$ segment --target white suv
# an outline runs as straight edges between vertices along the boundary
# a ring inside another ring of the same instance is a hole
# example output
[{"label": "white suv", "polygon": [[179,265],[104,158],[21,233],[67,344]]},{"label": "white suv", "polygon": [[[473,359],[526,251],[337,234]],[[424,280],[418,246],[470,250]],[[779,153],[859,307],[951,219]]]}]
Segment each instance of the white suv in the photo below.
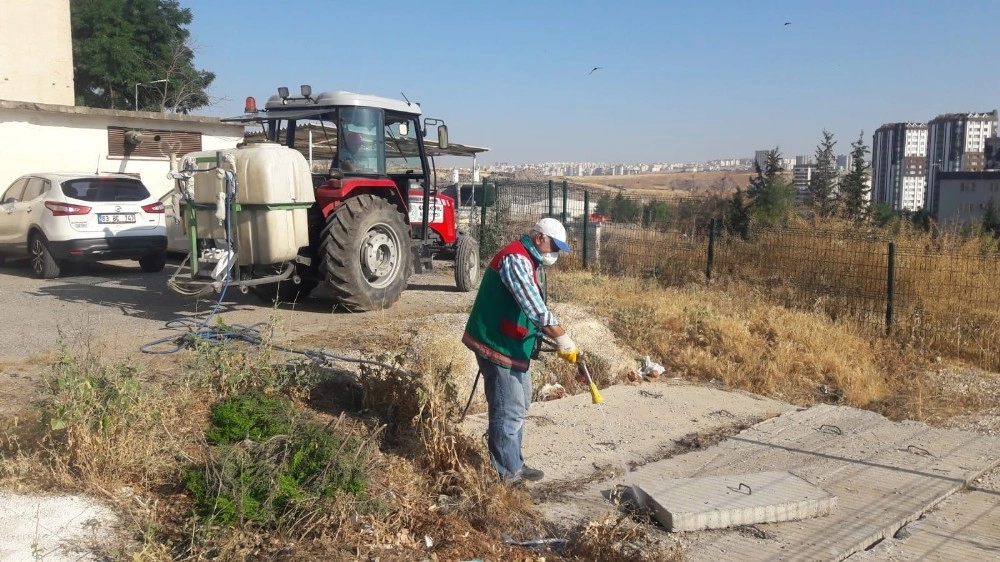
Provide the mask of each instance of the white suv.
[{"label": "white suv", "polygon": [[23,176],[12,183],[0,197],[0,265],[7,258],[29,257],[34,276],[46,279],[58,277],[62,266],[74,262],[114,259],[136,259],[145,272],[159,272],[165,267],[167,242],[164,205],[149,193],[145,185],[135,177],[118,174],[61,174],[41,173]]}]

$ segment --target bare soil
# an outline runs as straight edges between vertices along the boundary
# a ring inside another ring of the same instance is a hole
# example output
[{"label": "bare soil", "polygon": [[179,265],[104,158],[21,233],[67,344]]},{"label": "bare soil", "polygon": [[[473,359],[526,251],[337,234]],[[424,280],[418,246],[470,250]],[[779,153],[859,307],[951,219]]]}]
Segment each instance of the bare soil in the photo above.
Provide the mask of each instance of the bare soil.
[{"label": "bare soil", "polygon": [[565,178],[571,183],[604,190],[616,190],[621,189],[637,194],[686,196],[699,195],[714,195],[727,196],[739,187],[745,189],[753,174],[749,172],[735,171],[710,171],[708,172],[679,172],[656,174],[646,174],[622,176],[586,176]]}]

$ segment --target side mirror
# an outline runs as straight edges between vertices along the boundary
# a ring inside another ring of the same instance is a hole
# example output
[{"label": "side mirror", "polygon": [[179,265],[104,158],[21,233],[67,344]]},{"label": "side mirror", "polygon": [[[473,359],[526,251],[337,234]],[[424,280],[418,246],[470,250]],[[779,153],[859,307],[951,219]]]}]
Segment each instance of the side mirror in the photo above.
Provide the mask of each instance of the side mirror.
[{"label": "side mirror", "polygon": [[442,124],[438,126],[437,130],[438,138],[438,145],[440,149],[447,149],[449,145],[448,137],[448,133],[447,126]]}]

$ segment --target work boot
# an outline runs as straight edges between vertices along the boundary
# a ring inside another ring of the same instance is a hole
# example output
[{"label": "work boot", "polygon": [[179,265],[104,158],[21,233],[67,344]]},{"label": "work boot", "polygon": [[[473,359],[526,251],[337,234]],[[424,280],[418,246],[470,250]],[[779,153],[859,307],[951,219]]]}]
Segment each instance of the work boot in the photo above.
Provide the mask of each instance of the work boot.
[{"label": "work boot", "polygon": [[534,469],[526,465],[524,465],[519,475],[522,478],[529,481],[536,482],[542,480],[544,476],[544,472],[542,470]]}]

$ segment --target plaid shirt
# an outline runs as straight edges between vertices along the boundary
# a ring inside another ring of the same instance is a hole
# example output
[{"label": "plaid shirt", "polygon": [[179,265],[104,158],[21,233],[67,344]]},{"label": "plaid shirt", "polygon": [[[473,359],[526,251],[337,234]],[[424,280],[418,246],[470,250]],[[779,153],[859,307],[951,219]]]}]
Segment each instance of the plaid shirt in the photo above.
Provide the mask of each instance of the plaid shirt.
[{"label": "plaid shirt", "polygon": [[[533,269],[531,264],[524,255],[510,254],[502,259],[499,270],[500,277],[504,285],[511,293],[529,320],[535,325],[539,327],[558,325],[557,319],[547,307],[532,274]],[[529,248],[530,252],[535,248]]]}]

